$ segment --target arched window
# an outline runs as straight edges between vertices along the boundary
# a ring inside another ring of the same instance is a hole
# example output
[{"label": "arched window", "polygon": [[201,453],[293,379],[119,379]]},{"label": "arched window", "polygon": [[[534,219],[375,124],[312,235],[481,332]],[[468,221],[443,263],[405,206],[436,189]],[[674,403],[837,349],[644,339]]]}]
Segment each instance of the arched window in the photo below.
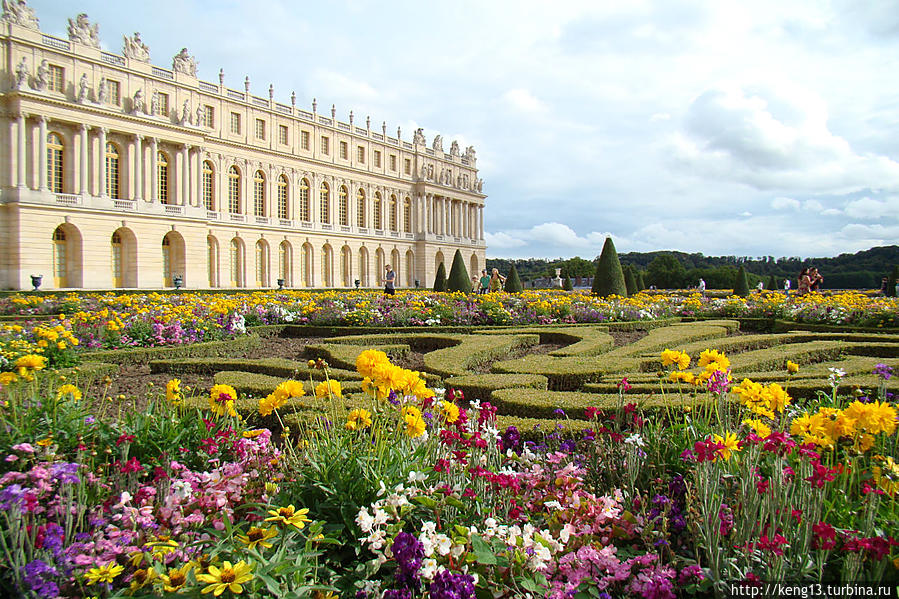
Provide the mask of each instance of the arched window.
[{"label": "arched window", "polygon": [[328,245],[322,246],[322,281],[325,287],[330,287],[333,285],[332,276],[332,248]]},{"label": "arched window", "polygon": [[215,189],[214,184],[214,169],[210,161],[204,161],[203,164],[202,178],[203,204],[207,210],[211,211],[214,210],[214,193]]},{"label": "arched window", "polygon": [[254,176],[254,215],[262,217],[266,216],[266,199],[265,186],[266,184],[265,177],[262,171],[258,169]]},{"label": "arched window", "polygon": [[107,143],[105,151],[106,169],[106,188],[108,195],[112,198],[120,198],[120,175],[119,152],[117,147],[112,143]]},{"label": "arched window", "polygon": [[331,224],[330,207],[330,191],[327,182],[322,182],[320,190],[321,218],[321,222],[327,224]]},{"label": "arched window", "polygon": [[339,190],[339,224],[342,226],[348,226],[349,222],[348,221],[348,192],[346,186],[341,186]]},{"label": "arched window", "polygon": [[47,137],[47,163],[48,185],[51,192],[58,193],[63,193],[64,152],[61,135],[54,133],[49,133]]},{"label": "arched window", "polygon": [[66,235],[61,226],[54,231],[53,238],[53,263],[54,285],[58,288],[68,287],[67,266],[68,259],[67,242]]},{"label": "arched window", "polygon": [[163,267],[163,287],[168,287],[173,286],[172,271],[171,243],[168,234],[162,239]]},{"label": "arched window", "polygon": [[269,251],[268,244],[262,240],[256,242],[256,287],[268,287],[269,261]]},{"label": "arched window", "polygon": [[404,232],[408,233],[412,232],[412,205],[410,197],[406,197],[403,202],[403,228]]},{"label": "arched window", "polygon": [[359,188],[356,195],[357,207],[357,227],[363,228],[367,227],[366,214],[366,207],[365,203],[366,199],[365,193],[363,189]]},{"label": "arched window", "polygon": [[232,166],[229,170],[228,179],[229,212],[235,214],[241,214],[240,193],[241,180],[240,173],[236,166]]},{"label": "arched window", "polygon": [[290,215],[288,207],[288,181],[286,176],[282,174],[278,180],[277,192],[278,204],[278,218],[285,220],[290,219]]},{"label": "arched window", "polygon": [[373,225],[375,229],[379,230],[383,230],[382,211],[382,200],[380,192],[375,192],[374,196],[373,205]]},{"label": "arched window", "polygon": [[230,271],[231,285],[234,287],[243,287],[243,249],[240,241],[236,238],[231,240],[230,249]]},{"label": "arched window", "polygon": [[311,210],[309,194],[310,187],[308,180],[304,178],[300,181],[298,203],[299,201],[299,217],[302,222],[311,222]]},{"label": "arched window", "polygon": [[389,203],[389,225],[391,231],[398,231],[397,208],[397,199],[395,195],[391,195]]},{"label": "arched window", "polygon": [[279,265],[278,274],[286,286],[292,286],[292,248],[288,241],[282,241],[279,245]]},{"label": "arched window", "polygon": [[157,156],[157,178],[158,200],[163,204],[168,204],[169,202],[168,184],[169,180],[169,167],[167,155],[163,151],[158,151]]},{"label": "arched window", "polygon": [[211,236],[207,236],[207,270],[209,287],[218,287],[218,268],[219,264],[218,253],[218,243],[215,237]]},{"label": "arched window", "polygon": [[111,243],[111,249],[112,253],[111,258],[111,264],[113,287],[122,287],[123,278],[122,267],[122,243],[120,234],[117,232],[112,234]]}]

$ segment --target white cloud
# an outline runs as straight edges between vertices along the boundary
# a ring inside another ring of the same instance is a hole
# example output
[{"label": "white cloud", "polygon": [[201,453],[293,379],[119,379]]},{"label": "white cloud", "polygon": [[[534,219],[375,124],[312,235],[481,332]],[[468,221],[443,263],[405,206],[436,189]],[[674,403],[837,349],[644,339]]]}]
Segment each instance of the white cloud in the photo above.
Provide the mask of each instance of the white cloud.
[{"label": "white cloud", "polygon": [[785,210],[798,211],[800,207],[800,203],[798,200],[786,197],[776,197],[771,202],[771,207],[776,210]]},{"label": "white cloud", "polygon": [[807,200],[803,202],[802,206],[805,211],[820,213],[824,211],[824,207],[822,203],[817,200]]},{"label": "white cloud", "polygon": [[886,201],[881,201],[866,197],[849,202],[844,209],[845,214],[853,218],[875,220],[890,216],[894,217],[899,215],[899,196]]},{"label": "white cloud", "polygon": [[521,88],[507,90],[503,95],[502,98],[507,105],[512,108],[521,112],[530,113],[536,113],[545,111],[545,105],[528,90]]},{"label": "white cloud", "polygon": [[485,239],[487,246],[495,250],[501,250],[519,248],[528,244],[522,239],[514,237],[504,232],[492,233],[485,231]]}]

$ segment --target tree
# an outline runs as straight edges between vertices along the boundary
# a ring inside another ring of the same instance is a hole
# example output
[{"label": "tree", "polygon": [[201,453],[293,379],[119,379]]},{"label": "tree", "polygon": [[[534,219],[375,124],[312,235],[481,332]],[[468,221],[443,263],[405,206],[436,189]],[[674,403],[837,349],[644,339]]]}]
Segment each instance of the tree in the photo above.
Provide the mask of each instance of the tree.
[{"label": "tree", "polygon": [[573,289],[573,285],[571,279],[567,273],[566,274],[563,281],[563,290],[568,291],[572,291]]},{"label": "tree", "polygon": [[[768,279],[768,281],[767,286],[769,290],[774,290],[778,289],[778,287],[776,279],[774,275],[770,275]],[[772,260],[773,262],[773,257]]]},{"label": "tree", "polygon": [[746,272],[742,264],[741,265],[737,273],[734,289],[734,295],[745,297],[749,295],[749,285]]},{"label": "tree", "polygon": [[442,292],[446,291],[447,287],[447,283],[445,267],[442,261],[438,266],[433,289],[438,292]]},{"label": "tree", "polygon": [[459,292],[470,293],[472,285],[460,250],[457,249],[455,252],[449,276],[446,282],[446,290],[452,292]]},{"label": "tree", "polygon": [[665,253],[657,256],[647,267],[647,284],[654,285],[660,289],[670,289],[681,288],[685,286],[686,270],[679,260],[673,254]]},{"label": "tree", "polygon": [[625,283],[627,291],[628,296],[635,295],[639,290],[637,286],[637,279],[635,275],[634,268],[630,265],[624,266],[624,271]]},{"label": "tree", "polygon": [[897,280],[899,280],[899,265],[895,265],[888,279],[887,283],[887,287],[884,294],[888,297],[896,297],[896,288]]},{"label": "tree", "polygon": [[612,295],[627,296],[627,290],[621,265],[612,238],[607,236],[597,264],[592,289],[592,294],[604,297]]},{"label": "tree", "polygon": [[511,293],[520,293],[523,289],[523,287],[516,268],[515,264],[513,263],[505,282],[504,291]]}]

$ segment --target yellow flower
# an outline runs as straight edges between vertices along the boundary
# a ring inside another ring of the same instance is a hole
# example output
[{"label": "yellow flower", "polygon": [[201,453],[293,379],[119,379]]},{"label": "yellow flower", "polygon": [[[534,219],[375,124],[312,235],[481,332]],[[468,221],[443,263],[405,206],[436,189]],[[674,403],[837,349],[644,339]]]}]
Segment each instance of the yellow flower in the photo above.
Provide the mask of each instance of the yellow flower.
[{"label": "yellow flower", "polygon": [[356,368],[359,373],[364,376],[375,378],[373,373],[376,367],[380,365],[389,363],[389,358],[383,351],[375,350],[365,350],[358,355],[356,362]]},{"label": "yellow flower", "polygon": [[152,556],[157,559],[162,559],[167,555],[177,550],[178,546],[178,542],[165,536],[163,536],[158,538],[158,540],[148,543],[147,544],[151,551]]},{"label": "yellow flower", "polygon": [[713,363],[719,363],[726,364],[725,368],[717,368],[720,370],[726,370],[730,364],[725,355],[717,350],[709,350],[707,349],[700,353],[698,364],[698,366],[704,368]]},{"label": "yellow flower", "polygon": [[294,380],[288,380],[281,383],[276,387],[275,392],[276,394],[284,396],[286,398],[293,398],[305,396],[305,391],[302,382]]},{"label": "yellow flower", "polygon": [[389,395],[390,389],[386,387],[375,385],[370,377],[367,376],[363,378],[362,387],[363,392],[372,396],[379,400],[385,400]]},{"label": "yellow flower", "polygon": [[448,401],[442,401],[441,404],[440,413],[446,423],[451,424],[457,422],[460,414],[459,407],[453,403]]},{"label": "yellow flower", "polygon": [[242,435],[245,438],[254,438],[260,435],[268,429],[255,429],[253,430],[248,430],[243,432]]},{"label": "yellow flower", "polygon": [[132,593],[152,582],[156,577],[156,573],[154,569],[150,568],[138,569],[133,573],[129,589]]},{"label": "yellow flower", "polygon": [[0,374],[0,384],[5,386],[15,382],[18,378],[15,373],[11,372],[4,372]]},{"label": "yellow flower", "polygon": [[406,405],[401,408],[400,414],[402,418],[406,418],[408,416],[412,416],[417,418],[421,417],[421,413],[420,409],[413,405]]},{"label": "yellow flower", "polygon": [[287,400],[281,395],[277,395],[273,393],[259,400],[258,411],[261,416],[266,417],[270,415],[273,411],[282,407]]},{"label": "yellow flower", "polygon": [[248,549],[255,549],[259,545],[266,548],[270,548],[274,545],[267,541],[278,535],[276,527],[270,527],[266,529],[253,526],[249,530],[246,535],[237,535],[237,538],[246,545]]},{"label": "yellow flower", "polygon": [[371,412],[364,409],[354,409],[349,413],[345,427],[347,430],[357,430],[369,427],[372,425]]},{"label": "yellow flower", "polygon": [[36,444],[42,447],[47,447],[51,445],[53,441],[51,436],[46,438],[38,441],[37,440]]},{"label": "yellow flower", "polygon": [[62,399],[66,395],[70,395],[74,401],[78,401],[82,399],[82,393],[77,386],[70,384],[66,384],[61,386],[57,389],[57,400]]},{"label": "yellow flower", "polygon": [[405,423],[404,431],[407,436],[411,438],[416,438],[421,436],[424,434],[426,426],[422,417],[409,414],[404,417],[404,425]]},{"label": "yellow flower", "polygon": [[39,370],[45,368],[46,364],[46,357],[34,354],[28,354],[17,359],[14,365],[18,368],[22,368],[30,370]]},{"label": "yellow flower", "polygon": [[100,567],[95,567],[90,569],[84,574],[88,585],[93,585],[103,582],[108,583],[112,583],[117,576],[122,573],[124,567],[113,562],[110,562]]},{"label": "yellow flower", "polygon": [[751,427],[757,436],[763,439],[769,436],[772,432],[770,427],[759,419],[746,419],[741,422]]},{"label": "yellow flower", "polygon": [[789,360],[788,360],[786,364],[786,368],[789,374],[795,374],[799,372],[799,365]]},{"label": "yellow flower", "polygon": [[727,432],[724,438],[717,434],[713,436],[713,440],[717,443],[723,444],[724,446],[720,451],[720,456],[726,461],[730,459],[732,453],[742,451],[735,433],[731,432]]},{"label": "yellow flower", "polygon": [[315,397],[322,398],[329,396],[336,398],[342,398],[341,384],[337,381],[332,379],[330,380],[321,382],[315,387]]},{"label": "yellow flower", "polygon": [[167,574],[163,574],[159,577],[162,578],[164,591],[169,592],[176,592],[185,586],[187,582],[187,574],[193,566],[193,562],[187,562],[179,568],[173,568],[169,569]]},{"label": "yellow flower", "polygon": [[180,379],[170,379],[166,385],[166,398],[173,406],[179,406],[183,404],[183,395],[180,387],[181,383]]},{"label": "yellow flower", "polygon": [[306,523],[311,521],[307,515],[309,510],[305,507],[297,511],[292,504],[286,507],[280,507],[276,510],[269,510],[270,517],[264,520],[268,522],[275,522],[287,526],[293,526],[299,529],[304,528]]},{"label": "yellow flower", "polygon": [[197,576],[198,581],[209,584],[202,591],[203,595],[211,592],[217,597],[221,595],[226,589],[236,594],[241,594],[243,589],[242,584],[251,580],[255,577],[251,573],[252,566],[243,561],[238,562],[232,566],[231,562],[225,560],[221,569],[215,566],[209,566],[208,574],[201,574]]},{"label": "yellow flower", "polygon": [[237,392],[230,385],[216,384],[210,389],[209,403],[211,411],[217,415],[222,416],[226,414],[235,418],[237,414],[234,408],[234,401],[237,397]]},{"label": "yellow flower", "polygon": [[666,349],[661,352],[662,365],[665,366],[676,364],[680,370],[686,370],[689,366],[691,360],[688,354],[680,351]]}]

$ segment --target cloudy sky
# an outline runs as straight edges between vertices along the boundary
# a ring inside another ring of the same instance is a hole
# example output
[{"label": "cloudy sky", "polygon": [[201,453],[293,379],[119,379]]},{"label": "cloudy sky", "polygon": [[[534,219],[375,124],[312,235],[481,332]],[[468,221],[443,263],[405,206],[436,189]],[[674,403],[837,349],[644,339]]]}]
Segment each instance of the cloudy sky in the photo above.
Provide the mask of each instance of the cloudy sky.
[{"label": "cloudy sky", "polygon": [[476,148],[487,200],[486,225],[489,257],[594,257],[610,234],[620,252],[673,249],[716,255],[830,256],[899,241],[899,0],[752,0],[512,1],[456,0],[444,2],[237,0],[70,1],[30,0],[45,32],[65,37],[66,19],[82,11],[99,24],[104,49],[120,53],[123,34],[140,31],[155,65],[170,66],[172,56],[185,46],[198,58],[201,78],[215,83],[223,67],[226,85],[239,90],[249,74],[253,93],[264,97],[273,82],[276,100],[287,103],[292,90],[307,109],[315,96],[323,113],[334,103],[342,121],[352,109],[360,123],[366,115],[409,140],[415,127]]}]

